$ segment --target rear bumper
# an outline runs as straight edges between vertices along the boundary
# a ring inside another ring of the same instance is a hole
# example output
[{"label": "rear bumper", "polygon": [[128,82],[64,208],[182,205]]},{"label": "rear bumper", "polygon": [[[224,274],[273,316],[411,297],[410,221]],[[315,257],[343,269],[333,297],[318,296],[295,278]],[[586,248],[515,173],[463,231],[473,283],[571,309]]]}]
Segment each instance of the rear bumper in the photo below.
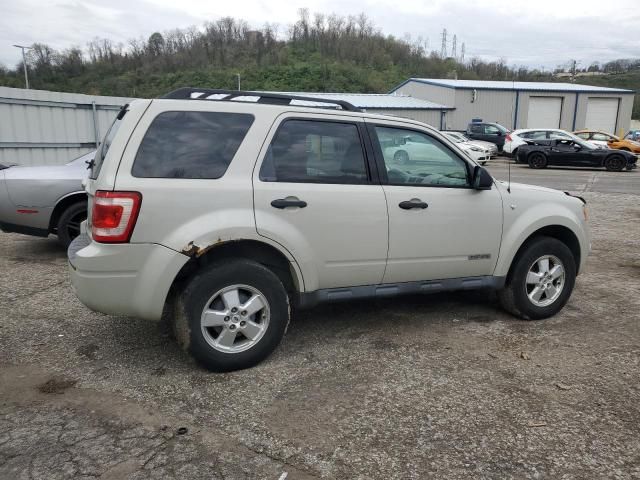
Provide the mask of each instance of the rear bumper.
[{"label": "rear bumper", "polygon": [[68,250],[71,283],[77,296],[83,304],[95,311],[111,315],[121,315],[153,320],[160,320],[168,292],[174,279],[184,264],[190,259],[186,256],[158,244],[104,244],[93,242],[86,234],[82,234],[73,241]]}]

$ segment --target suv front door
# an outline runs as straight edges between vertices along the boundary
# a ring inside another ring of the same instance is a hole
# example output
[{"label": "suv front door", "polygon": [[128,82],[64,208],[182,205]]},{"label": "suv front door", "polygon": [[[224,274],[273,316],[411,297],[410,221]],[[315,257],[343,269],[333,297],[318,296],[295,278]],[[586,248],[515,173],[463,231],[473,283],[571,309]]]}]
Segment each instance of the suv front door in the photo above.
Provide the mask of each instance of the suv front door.
[{"label": "suv front door", "polygon": [[364,124],[353,117],[327,114],[307,115],[286,114],[276,121],[262,150],[253,178],[255,219],[258,233],[285,246],[300,265],[304,279],[306,291],[329,288],[376,284],[381,283],[385,267],[388,244],[388,218],[384,193],[371,168],[368,158],[373,155],[366,143]]},{"label": "suv front door", "polygon": [[[495,267],[502,235],[502,198],[497,188],[481,191],[470,188],[472,164],[463,159],[462,155],[429,133],[418,129],[412,130],[392,121],[377,121],[369,124],[368,128],[376,153],[377,165],[387,200],[389,215],[389,251],[383,283],[389,283],[491,275]],[[398,163],[398,138],[414,138],[413,149],[423,146],[423,154],[410,156],[405,163]]]}]

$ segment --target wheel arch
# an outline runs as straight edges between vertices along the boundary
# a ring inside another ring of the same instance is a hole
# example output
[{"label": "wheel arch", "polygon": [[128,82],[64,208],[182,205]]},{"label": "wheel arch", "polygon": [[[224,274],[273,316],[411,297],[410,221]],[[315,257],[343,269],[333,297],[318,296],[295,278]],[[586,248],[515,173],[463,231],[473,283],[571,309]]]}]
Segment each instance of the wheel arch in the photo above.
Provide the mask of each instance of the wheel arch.
[{"label": "wheel arch", "polygon": [[268,243],[252,239],[239,239],[215,243],[205,247],[192,246],[190,250],[181,252],[191,257],[180,270],[174,279],[170,288],[166,303],[171,303],[177,293],[181,290],[192,275],[199,270],[219,260],[238,258],[253,260],[265,266],[274,272],[280,279],[288,292],[295,295],[304,290],[304,281],[301,273],[295,264],[288,259],[285,253]]},{"label": "wheel arch", "polygon": [[85,191],[79,191],[70,193],[60,198],[57,202],[50,217],[48,229],[50,233],[55,233],[60,217],[65,210],[72,205],[83,201],[87,202],[87,195]]},{"label": "wheel arch", "polygon": [[537,238],[542,237],[549,237],[557,239],[566,245],[570,250],[574,258],[576,266],[576,272],[578,272],[582,261],[582,251],[578,237],[573,230],[566,226],[558,224],[554,224],[541,227],[529,234],[520,244],[515,253],[510,260],[507,275],[507,282],[512,274],[513,267],[516,261],[529,244]]}]

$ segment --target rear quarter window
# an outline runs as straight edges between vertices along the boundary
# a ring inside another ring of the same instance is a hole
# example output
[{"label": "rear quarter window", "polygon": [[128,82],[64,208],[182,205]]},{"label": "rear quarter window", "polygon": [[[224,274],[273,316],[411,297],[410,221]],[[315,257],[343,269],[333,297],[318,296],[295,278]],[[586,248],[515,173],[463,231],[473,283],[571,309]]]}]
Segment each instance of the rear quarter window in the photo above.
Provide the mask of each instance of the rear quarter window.
[{"label": "rear quarter window", "polygon": [[132,169],[132,176],[142,178],[170,178],[215,179],[223,176],[244,139],[254,120],[253,115],[236,113],[210,112],[193,112],[175,111],[161,113],[153,120],[140,145]]}]

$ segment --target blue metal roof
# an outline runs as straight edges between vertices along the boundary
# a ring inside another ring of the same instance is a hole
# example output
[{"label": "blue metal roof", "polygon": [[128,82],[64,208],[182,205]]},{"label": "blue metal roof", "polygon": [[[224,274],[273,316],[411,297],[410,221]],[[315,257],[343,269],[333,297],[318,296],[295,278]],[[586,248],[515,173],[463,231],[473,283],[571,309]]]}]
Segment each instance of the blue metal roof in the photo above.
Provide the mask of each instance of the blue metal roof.
[{"label": "blue metal roof", "polygon": [[580,93],[625,93],[629,94],[636,93],[632,90],[568,83],[544,82],[497,81],[475,80],[434,79],[426,78],[410,78],[392,89],[390,93],[396,90],[410,81],[449,88],[456,89],[474,89],[512,91],[536,91]]}]

